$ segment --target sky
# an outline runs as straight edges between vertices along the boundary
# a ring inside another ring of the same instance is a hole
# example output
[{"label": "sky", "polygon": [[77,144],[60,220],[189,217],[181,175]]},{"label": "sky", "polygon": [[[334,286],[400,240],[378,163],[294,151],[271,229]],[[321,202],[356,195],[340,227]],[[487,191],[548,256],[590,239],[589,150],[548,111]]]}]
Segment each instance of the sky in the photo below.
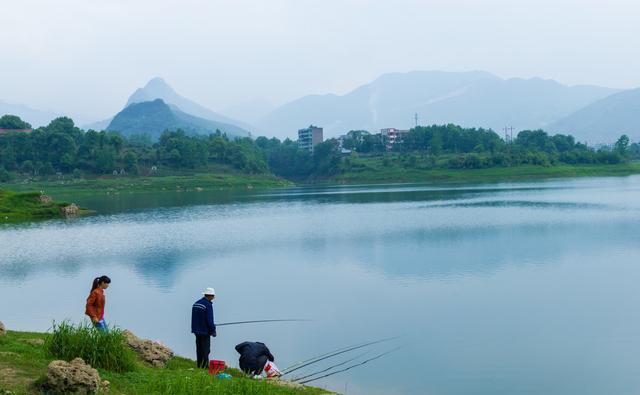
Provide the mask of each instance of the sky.
[{"label": "sky", "polygon": [[175,0],[55,0],[0,0],[0,101],[25,104],[34,108],[78,115],[87,120],[105,119],[121,110],[130,94],[153,77],[161,76],[181,94],[217,111],[257,101],[278,105],[308,94],[345,93],[386,73],[419,70],[467,71],[485,70],[502,77],[542,77],[568,84],[592,84],[618,88],[640,88],[640,2],[617,0],[500,0],[394,1],[334,0]]}]

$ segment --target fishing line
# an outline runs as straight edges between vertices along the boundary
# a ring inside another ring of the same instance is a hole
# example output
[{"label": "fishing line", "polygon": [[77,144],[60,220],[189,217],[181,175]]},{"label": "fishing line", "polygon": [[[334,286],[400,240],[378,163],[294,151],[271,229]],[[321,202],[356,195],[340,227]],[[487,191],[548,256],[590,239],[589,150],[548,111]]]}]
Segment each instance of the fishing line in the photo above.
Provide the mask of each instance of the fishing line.
[{"label": "fishing line", "polygon": [[347,363],[355,360],[371,352],[367,350],[367,352],[360,354],[357,356],[349,359],[337,364],[328,367],[322,370],[303,376],[292,379],[291,381],[297,381],[301,380],[332,370],[332,369],[343,365]]},{"label": "fishing line", "polygon": [[339,349],[304,361],[299,362],[291,366],[283,371],[283,376],[297,370],[314,363],[351,351],[372,345],[395,339],[399,338],[401,336],[395,336],[393,337],[386,338],[379,340],[373,341],[362,344],[357,345]]},{"label": "fishing line", "polygon": [[301,381],[300,380],[299,384],[305,384],[317,380],[324,378],[340,373],[344,372],[356,367],[361,366],[371,361],[378,359],[405,346],[400,346],[388,351],[366,360],[343,369],[325,375],[307,380]]}]

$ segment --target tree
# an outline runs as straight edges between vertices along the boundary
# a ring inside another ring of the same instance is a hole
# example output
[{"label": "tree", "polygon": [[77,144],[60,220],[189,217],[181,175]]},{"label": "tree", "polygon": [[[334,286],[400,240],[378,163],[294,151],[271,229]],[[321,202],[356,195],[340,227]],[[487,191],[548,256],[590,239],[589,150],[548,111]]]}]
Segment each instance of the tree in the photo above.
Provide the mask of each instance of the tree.
[{"label": "tree", "polygon": [[331,139],[319,144],[315,146],[312,158],[313,166],[313,173],[318,176],[329,176],[338,173],[341,160],[341,154],[338,148],[338,143],[336,139]]},{"label": "tree", "polygon": [[31,125],[23,120],[19,117],[15,115],[10,115],[8,114],[0,117],[0,129],[31,129]]},{"label": "tree", "polygon": [[616,142],[614,146],[614,150],[619,154],[623,156],[626,156],[628,152],[629,142],[629,138],[628,136],[623,134]]},{"label": "tree", "polygon": [[12,178],[11,174],[7,171],[4,167],[0,166],[0,182],[7,182],[11,180]]}]

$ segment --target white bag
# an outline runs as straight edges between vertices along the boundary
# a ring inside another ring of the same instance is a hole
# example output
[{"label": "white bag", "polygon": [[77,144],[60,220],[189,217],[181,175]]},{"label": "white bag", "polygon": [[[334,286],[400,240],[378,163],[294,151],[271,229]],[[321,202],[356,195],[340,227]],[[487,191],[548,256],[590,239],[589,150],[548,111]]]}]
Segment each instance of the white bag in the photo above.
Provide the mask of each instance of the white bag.
[{"label": "white bag", "polygon": [[273,362],[269,361],[267,361],[265,365],[263,370],[268,378],[272,378],[281,376],[282,374],[280,370],[278,368]]}]

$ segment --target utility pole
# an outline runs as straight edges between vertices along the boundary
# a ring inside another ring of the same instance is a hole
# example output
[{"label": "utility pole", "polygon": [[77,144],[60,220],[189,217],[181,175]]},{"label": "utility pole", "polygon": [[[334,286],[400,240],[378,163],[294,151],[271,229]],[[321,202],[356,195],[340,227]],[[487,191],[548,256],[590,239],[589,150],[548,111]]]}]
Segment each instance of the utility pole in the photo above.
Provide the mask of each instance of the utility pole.
[{"label": "utility pole", "polygon": [[509,127],[505,126],[503,130],[504,130],[505,136],[505,142],[508,143],[512,143],[513,141],[513,133],[514,127],[512,126]]}]

